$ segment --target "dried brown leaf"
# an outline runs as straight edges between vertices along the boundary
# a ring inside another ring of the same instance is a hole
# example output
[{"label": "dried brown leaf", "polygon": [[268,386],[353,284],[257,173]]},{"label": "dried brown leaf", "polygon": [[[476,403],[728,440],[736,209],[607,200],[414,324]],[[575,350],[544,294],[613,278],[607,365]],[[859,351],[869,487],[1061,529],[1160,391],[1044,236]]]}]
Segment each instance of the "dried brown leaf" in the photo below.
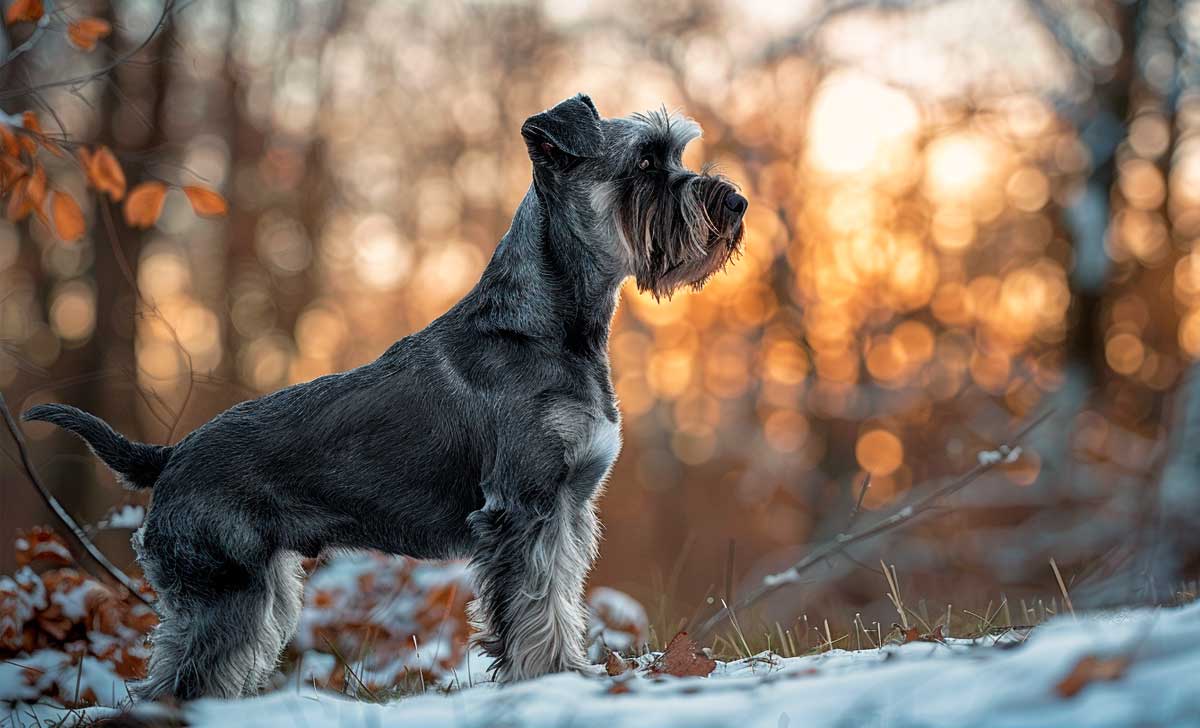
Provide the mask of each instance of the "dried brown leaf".
[{"label": "dried brown leaf", "polygon": [[85,220],[79,204],[67,193],[57,189],[53,194],[51,212],[54,230],[57,236],[65,242],[74,242],[80,239],[85,231]]},{"label": "dried brown leaf", "polygon": [[115,202],[121,201],[126,191],[126,179],[122,168],[114,155],[108,147],[100,146],[90,153],[81,148],[80,153],[80,159],[84,164],[89,181],[97,190],[108,195]]},{"label": "dried brown leaf", "polygon": [[126,222],[130,227],[139,228],[149,228],[157,221],[162,211],[167,189],[163,183],[156,181],[142,182],[132,189],[125,201],[124,214]]},{"label": "dried brown leaf", "polygon": [[199,186],[184,186],[183,190],[196,214],[203,216],[221,216],[226,214],[228,208],[226,200],[218,193],[210,189]]},{"label": "dried brown leaf", "polygon": [[37,135],[42,135],[43,133],[39,121],[35,112],[29,110],[23,111],[22,120],[22,124],[25,129]]},{"label": "dried brown leaf", "polygon": [[73,45],[84,51],[93,51],[100,38],[107,37],[111,32],[111,24],[104,20],[92,17],[87,17],[70,23],[67,32],[68,38]]},{"label": "dried brown leaf", "polygon": [[39,20],[44,13],[44,9],[42,0],[13,0],[5,15],[5,19],[8,26],[21,22],[33,22]]},{"label": "dried brown leaf", "polygon": [[613,680],[606,692],[611,695],[625,694],[631,692],[631,688],[628,680],[620,680],[622,681]]},{"label": "dried brown leaf", "polygon": [[716,662],[702,653],[698,645],[684,632],[680,632],[671,639],[664,651],[651,667],[651,672],[655,674],[667,674],[681,677],[690,676],[707,676],[715,670]]},{"label": "dried brown leaf", "polygon": [[66,542],[52,530],[43,526],[35,526],[27,532],[22,531],[18,533],[15,545],[15,556],[16,562],[20,567],[32,564],[69,566],[75,563]]},{"label": "dried brown leaf", "polygon": [[0,144],[4,153],[15,158],[20,155],[21,147],[15,135],[7,125],[0,124]]},{"label": "dried brown leaf", "polygon": [[629,669],[626,661],[615,652],[610,650],[605,662],[605,669],[607,674],[614,677],[624,673]]},{"label": "dried brown leaf", "polygon": [[1122,678],[1130,662],[1129,657],[1122,655],[1113,657],[1101,658],[1090,654],[1080,659],[1068,674],[1055,687],[1057,694],[1065,699],[1076,695],[1092,682],[1103,681],[1112,681]]},{"label": "dried brown leaf", "polygon": [[13,185],[27,174],[27,169],[16,157],[0,156],[0,196],[6,195]]}]

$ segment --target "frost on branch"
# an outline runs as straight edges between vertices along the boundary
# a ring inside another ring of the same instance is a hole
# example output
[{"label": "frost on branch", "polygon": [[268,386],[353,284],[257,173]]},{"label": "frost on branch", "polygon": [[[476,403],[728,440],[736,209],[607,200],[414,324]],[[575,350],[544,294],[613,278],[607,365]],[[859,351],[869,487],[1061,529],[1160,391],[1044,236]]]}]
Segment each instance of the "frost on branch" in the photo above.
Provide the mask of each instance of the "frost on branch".
[{"label": "frost on branch", "polygon": [[984,466],[1003,464],[1011,464],[1017,461],[1020,457],[1022,453],[1022,447],[1010,447],[1006,445],[1001,445],[995,450],[986,450],[978,453],[978,461],[979,465]]}]

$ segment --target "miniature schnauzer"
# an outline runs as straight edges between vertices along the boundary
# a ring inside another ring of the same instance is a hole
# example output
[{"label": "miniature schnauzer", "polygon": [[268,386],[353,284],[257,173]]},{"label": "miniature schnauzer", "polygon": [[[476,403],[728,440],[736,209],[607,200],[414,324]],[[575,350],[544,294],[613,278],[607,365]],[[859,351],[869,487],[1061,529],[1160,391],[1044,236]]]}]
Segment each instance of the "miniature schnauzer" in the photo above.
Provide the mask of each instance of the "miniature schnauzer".
[{"label": "miniature schnauzer", "polygon": [[448,312],[359,369],[323,377],[236,405],[169,447],[131,442],[92,415],[65,405],[35,405],[23,418],[48,421],[77,434],[132,489],[154,489],[153,505],[134,542],[142,569],[156,592],[161,623],[153,635],[149,675],[133,689],[139,699],[237,696],[262,689],[296,628],[302,601],[300,560],[331,548],[363,548],[427,559],[470,557],[478,590],[470,611],[478,645],[493,658],[492,668],[501,682],[585,667],[583,585],[596,554],[599,530],[595,504],[622,443],[606,345],[620,287],[628,276],[657,298],[706,281],[739,251],[747,200],[721,175],[688,171],[680,161],[685,145],[701,133],[695,122],[663,111],[605,120],[582,93],[528,119],[521,128],[533,165],[533,182],[476,286]]}]

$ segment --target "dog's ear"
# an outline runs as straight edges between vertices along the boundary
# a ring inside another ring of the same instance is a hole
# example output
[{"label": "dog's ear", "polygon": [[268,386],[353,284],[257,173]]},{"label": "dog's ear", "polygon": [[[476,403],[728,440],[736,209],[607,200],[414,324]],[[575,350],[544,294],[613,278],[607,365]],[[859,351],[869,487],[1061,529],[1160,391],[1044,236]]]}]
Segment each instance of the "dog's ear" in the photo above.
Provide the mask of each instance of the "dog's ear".
[{"label": "dog's ear", "polygon": [[526,120],[521,129],[532,159],[536,162],[544,161],[561,165],[568,161],[563,156],[585,158],[598,156],[602,148],[603,133],[600,124],[600,115],[590,98],[582,93],[561,102],[552,108],[535,115]]}]

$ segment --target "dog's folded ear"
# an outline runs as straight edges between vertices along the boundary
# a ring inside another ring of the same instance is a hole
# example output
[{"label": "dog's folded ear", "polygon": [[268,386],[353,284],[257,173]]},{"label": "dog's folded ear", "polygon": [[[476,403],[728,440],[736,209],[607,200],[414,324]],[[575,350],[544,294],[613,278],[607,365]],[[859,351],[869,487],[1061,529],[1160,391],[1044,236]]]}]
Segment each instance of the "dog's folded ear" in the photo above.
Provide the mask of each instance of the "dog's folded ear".
[{"label": "dog's folded ear", "polygon": [[526,120],[521,130],[531,156],[535,162],[543,160],[560,163],[563,154],[578,158],[596,157],[601,152],[603,135],[598,111],[589,97],[582,93],[561,102],[555,106]]}]

